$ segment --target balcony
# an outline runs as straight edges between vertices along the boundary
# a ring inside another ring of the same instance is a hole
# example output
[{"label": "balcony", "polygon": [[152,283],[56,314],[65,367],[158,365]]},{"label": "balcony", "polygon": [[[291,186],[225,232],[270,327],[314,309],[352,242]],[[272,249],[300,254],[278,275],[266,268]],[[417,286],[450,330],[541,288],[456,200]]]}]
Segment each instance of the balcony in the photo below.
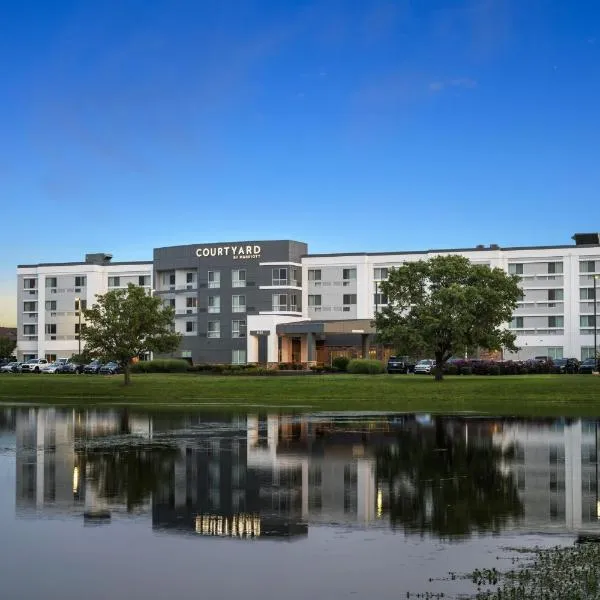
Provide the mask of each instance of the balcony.
[{"label": "balcony", "polygon": [[537,335],[564,335],[564,328],[552,328],[547,327],[543,328],[522,328],[516,329],[510,328],[511,332],[518,336]]},{"label": "balcony", "polygon": [[197,315],[198,313],[198,309],[196,308],[186,308],[188,309],[181,310],[177,310],[175,314],[176,317],[187,316]]}]

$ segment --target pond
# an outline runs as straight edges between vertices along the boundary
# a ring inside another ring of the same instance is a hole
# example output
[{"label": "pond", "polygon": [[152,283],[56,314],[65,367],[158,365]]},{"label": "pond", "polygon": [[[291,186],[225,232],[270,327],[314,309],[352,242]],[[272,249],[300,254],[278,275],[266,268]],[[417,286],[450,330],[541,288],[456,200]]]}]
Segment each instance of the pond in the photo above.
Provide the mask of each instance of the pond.
[{"label": "pond", "polygon": [[4,546],[0,568],[2,599],[210,599],[403,598],[428,592],[450,598],[476,591],[470,581],[448,574],[469,572],[476,568],[510,568],[511,548],[573,544],[578,536],[600,534],[598,474],[599,420],[523,419],[405,414],[242,414],[147,412],[128,410],[77,410],[58,408],[0,408],[0,529]]}]

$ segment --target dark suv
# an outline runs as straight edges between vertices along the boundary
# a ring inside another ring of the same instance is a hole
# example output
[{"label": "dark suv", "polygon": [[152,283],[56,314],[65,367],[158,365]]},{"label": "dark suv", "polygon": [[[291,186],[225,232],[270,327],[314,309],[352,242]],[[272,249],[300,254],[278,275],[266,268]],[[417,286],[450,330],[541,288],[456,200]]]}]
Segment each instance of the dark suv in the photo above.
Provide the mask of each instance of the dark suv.
[{"label": "dark suv", "polygon": [[387,363],[387,373],[391,374],[396,373],[408,374],[414,372],[415,362],[407,357],[402,357],[390,356]]}]

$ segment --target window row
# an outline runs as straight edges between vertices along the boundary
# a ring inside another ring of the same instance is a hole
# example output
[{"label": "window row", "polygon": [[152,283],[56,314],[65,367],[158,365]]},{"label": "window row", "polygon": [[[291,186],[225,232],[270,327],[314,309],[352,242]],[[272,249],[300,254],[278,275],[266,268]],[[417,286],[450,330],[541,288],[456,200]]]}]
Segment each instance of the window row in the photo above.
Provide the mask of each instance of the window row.
[{"label": "window row", "polygon": [[[357,278],[357,268],[342,268],[342,280],[344,283],[344,285],[348,285]],[[309,282],[316,284],[322,281],[322,269],[308,269],[308,278]]]},{"label": "window row", "polygon": [[[23,331],[24,335],[37,335],[37,325],[33,324],[27,324],[23,326]],[[57,323],[47,323],[44,327],[46,335],[57,335]],[[73,331],[76,335],[80,333],[80,326],[77,322],[74,326]],[[82,332],[85,328],[86,324],[82,322],[81,327]],[[63,330],[66,328],[64,326],[60,328]]]},{"label": "window row", "polygon": [[[231,320],[231,338],[245,338],[247,334],[247,325],[245,320]],[[209,321],[208,320],[206,333],[208,338],[221,338],[221,322],[217,320]],[[185,333],[197,333],[198,329],[198,325],[196,321],[186,321],[185,326]]]},{"label": "window row", "polygon": [[[564,328],[564,316],[553,315],[547,317],[547,328]],[[595,322],[595,315],[580,315],[580,329],[590,328],[594,328]],[[509,327],[512,329],[524,329],[524,321],[525,317],[520,316],[512,317]]]},{"label": "window row", "polygon": [[[246,295],[232,295],[232,312],[246,312]],[[220,296],[209,296],[207,300],[207,313],[221,313],[221,300]],[[186,309],[196,309],[198,305],[198,301],[196,296],[186,297]],[[174,298],[166,299],[166,304],[175,310],[176,302]]]},{"label": "window row", "polygon": [[[551,274],[563,274],[563,262],[558,261],[546,262],[546,273]],[[524,263],[508,263],[508,274],[523,275],[524,273]],[[536,266],[537,269],[537,263]]]},{"label": "window row", "polygon": [[[38,301],[25,301],[23,304],[23,312],[28,313],[37,313],[38,309]],[[87,300],[83,300],[75,299],[73,310],[77,311],[82,309],[83,311],[87,309]],[[57,300],[45,301],[45,310],[48,311],[53,311],[53,312],[57,310]]]},{"label": "window row", "polygon": [[[115,287],[121,287],[121,276],[112,276],[108,278],[108,288]],[[150,275],[143,275],[138,277],[138,285],[141,287],[146,287],[150,285]]]},{"label": "window row", "polygon": [[[75,276],[74,281],[72,285],[77,288],[85,287],[87,284],[87,276]],[[24,289],[37,289],[37,278],[24,278]],[[58,277],[45,277],[45,288],[56,288],[58,285]]]},{"label": "window row", "polygon": [[[294,267],[278,267],[272,269],[271,285],[276,286],[287,286],[298,287],[300,284],[299,275],[299,269]],[[247,273],[245,269],[235,269],[231,271],[231,284],[233,288],[242,287],[247,287]],[[220,288],[223,280],[221,270],[209,270],[207,273],[207,287],[213,289]],[[162,287],[174,287],[176,284],[176,275],[174,271],[164,272],[159,275],[159,282]],[[191,271],[186,273],[186,286],[194,287],[197,282],[197,272]]]}]

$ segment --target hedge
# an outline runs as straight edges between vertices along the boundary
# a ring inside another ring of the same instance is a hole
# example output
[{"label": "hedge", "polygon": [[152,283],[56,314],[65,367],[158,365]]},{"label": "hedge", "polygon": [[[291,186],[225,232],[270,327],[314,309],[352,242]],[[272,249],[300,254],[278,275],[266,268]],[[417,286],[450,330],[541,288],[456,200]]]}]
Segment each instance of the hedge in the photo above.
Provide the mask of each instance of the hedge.
[{"label": "hedge", "polygon": [[165,373],[186,372],[189,366],[187,361],[180,359],[155,359],[157,360],[145,361],[141,361],[132,365],[130,370],[135,373]]},{"label": "hedge", "polygon": [[354,374],[380,374],[385,372],[384,364],[380,360],[364,359],[353,359],[348,363],[347,372]]}]

